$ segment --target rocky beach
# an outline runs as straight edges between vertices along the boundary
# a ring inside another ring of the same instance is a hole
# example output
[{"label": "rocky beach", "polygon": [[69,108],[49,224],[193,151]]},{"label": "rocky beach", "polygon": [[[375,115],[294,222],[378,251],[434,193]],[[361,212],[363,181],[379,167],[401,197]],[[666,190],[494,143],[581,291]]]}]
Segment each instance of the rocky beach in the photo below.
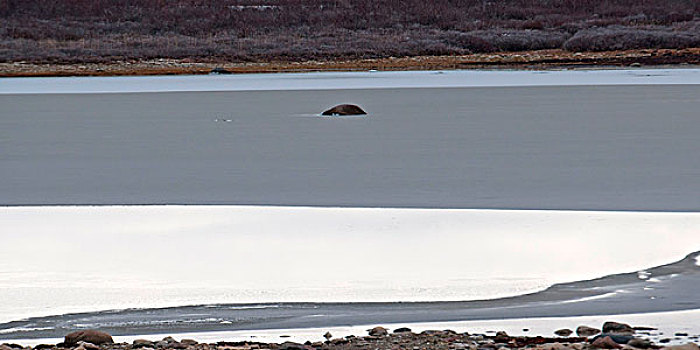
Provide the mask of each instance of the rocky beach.
[{"label": "rocky beach", "polygon": [[342,337],[335,337],[329,331],[324,334],[325,341],[308,341],[301,343],[286,341],[279,343],[258,342],[254,341],[200,343],[193,339],[184,339],[178,340],[169,336],[160,340],[144,339],[136,339],[131,342],[115,343],[112,337],[107,333],[95,330],[84,330],[70,333],[66,335],[63,342],[55,344],[39,344],[32,347],[11,343],[0,344],[0,350],[132,350],[136,349],[147,350],[255,350],[259,349],[280,350],[352,350],[356,349],[369,350],[389,349],[396,350],[507,350],[515,349],[552,350],[625,349],[698,350],[698,335],[679,332],[672,334],[664,334],[649,326],[637,326],[611,321],[607,321],[599,328],[582,325],[573,330],[565,328],[556,330],[551,336],[510,336],[505,331],[487,332],[483,334],[474,334],[449,330],[427,330],[417,333],[406,327],[399,328],[392,330],[379,326],[367,330],[367,335],[353,335]]}]

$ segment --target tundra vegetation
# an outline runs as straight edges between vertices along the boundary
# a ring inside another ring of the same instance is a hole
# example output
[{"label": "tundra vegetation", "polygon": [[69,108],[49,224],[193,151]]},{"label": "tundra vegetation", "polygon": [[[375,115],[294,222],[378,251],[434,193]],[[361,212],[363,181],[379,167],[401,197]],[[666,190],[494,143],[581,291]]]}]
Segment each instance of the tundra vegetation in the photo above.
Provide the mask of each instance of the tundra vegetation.
[{"label": "tundra vegetation", "polygon": [[700,1],[692,0],[311,0],[0,0],[0,62],[65,63],[102,63],[159,58],[247,62],[330,60],[462,54],[550,49],[562,49],[574,52],[587,51],[700,47]]}]

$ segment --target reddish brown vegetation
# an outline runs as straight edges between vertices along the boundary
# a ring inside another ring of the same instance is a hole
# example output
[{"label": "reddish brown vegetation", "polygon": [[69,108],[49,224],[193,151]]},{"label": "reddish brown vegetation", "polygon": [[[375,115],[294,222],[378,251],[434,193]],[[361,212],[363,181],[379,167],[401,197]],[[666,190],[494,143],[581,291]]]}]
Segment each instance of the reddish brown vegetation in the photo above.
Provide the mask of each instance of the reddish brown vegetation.
[{"label": "reddish brown vegetation", "polygon": [[285,61],[378,58],[394,56],[445,55],[563,48],[572,51],[595,51],[652,48],[677,48],[700,47],[700,2],[695,0],[370,0],[60,0],[0,0],[0,62],[20,61],[77,63],[84,62],[108,62],[131,59],[173,58],[218,61]]},{"label": "reddish brown vegetation", "polygon": [[268,73],[287,72],[377,70],[428,70],[502,68],[517,69],[584,68],[589,67],[643,65],[700,64],[700,48],[677,50],[673,49],[616,51],[576,53],[559,50],[545,50],[528,52],[439,56],[416,56],[399,58],[360,59],[325,61],[236,63],[237,62],[194,62],[189,59],[168,59],[128,61],[118,61],[107,63],[60,64],[0,63],[0,77],[57,76],[98,76],[145,75],[207,74],[217,69],[222,69],[234,73]]}]

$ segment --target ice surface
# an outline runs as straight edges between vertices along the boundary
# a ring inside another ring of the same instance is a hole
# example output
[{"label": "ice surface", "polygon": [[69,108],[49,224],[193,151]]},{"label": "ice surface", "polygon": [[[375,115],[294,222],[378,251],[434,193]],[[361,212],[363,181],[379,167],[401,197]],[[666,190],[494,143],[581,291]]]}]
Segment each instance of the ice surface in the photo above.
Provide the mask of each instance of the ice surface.
[{"label": "ice surface", "polygon": [[[0,95],[0,205],[102,204],[223,204],[381,207],[689,211],[700,211],[700,196],[690,189],[700,188],[700,163],[695,161],[700,144],[700,85],[630,85],[622,86],[595,86],[348,90],[92,94]],[[367,118],[319,118],[318,113],[338,103],[357,103],[370,113]]]},{"label": "ice surface", "polygon": [[169,91],[250,91],[273,90],[322,90],[347,89],[414,88],[454,87],[555,86],[590,85],[635,85],[700,84],[700,69],[634,69],[628,70],[496,71],[479,71],[473,70],[451,71],[348,72],[253,74],[194,76],[83,77],[35,78],[0,78],[0,94],[68,93],[164,92]]},{"label": "ice surface", "polygon": [[[666,213],[413,209],[202,206],[146,206],[76,207],[0,207],[0,241],[0,300],[13,301],[0,304],[1,322],[29,316],[133,307],[154,307],[217,303],[249,303],[291,301],[365,301],[462,300],[488,298],[532,292],[556,283],[594,278],[613,273],[627,272],[675,261],[700,246],[696,228],[700,226],[700,213]],[[576,247],[576,258],[572,260],[571,247]]]}]

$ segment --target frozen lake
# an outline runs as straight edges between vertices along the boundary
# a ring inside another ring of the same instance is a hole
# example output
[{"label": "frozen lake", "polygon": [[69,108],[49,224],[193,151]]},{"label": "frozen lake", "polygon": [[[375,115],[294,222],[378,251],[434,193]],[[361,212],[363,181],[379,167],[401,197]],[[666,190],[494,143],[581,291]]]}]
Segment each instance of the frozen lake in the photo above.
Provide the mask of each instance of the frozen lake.
[{"label": "frozen lake", "polygon": [[[700,162],[696,154],[700,146],[700,75],[697,70],[565,72],[385,73],[245,76],[239,77],[73,78],[54,85],[52,80],[1,80],[0,106],[0,205],[157,204],[226,204],[327,206],[692,211],[700,209]],[[367,118],[321,118],[316,115],[329,106],[346,102],[357,103],[370,112]],[[202,90],[204,85],[232,91],[117,93],[123,89],[137,91]],[[60,94],[59,91],[108,93]]]},{"label": "frozen lake", "polygon": [[[575,294],[554,292],[502,302],[404,304],[396,301],[460,301],[520,295],[561,283],[645,269],[675,261],[700,248],[700,157],[700,69],[554,72],[379,72],[180,77],[0,79],[0,338],[53,337],[83,326],[109,328],[118,334],[310,327],[332,325],[514,318],[667,311],[697,308],[698,264],[650,278],[645,273],[619,276],[598,292],[579,286]],[[365,118],[321,118],[318,113],[338,103],[357,103],[370,113]],[[102,309],[174,307],[161,313],[145,310],[98,312]],[[312,302],[322,315],[299,303],[287,308],[278,302]],[[384,302],[380,311],[370,312],[375,306],[348,302]],[[62,313],[95,312],[81,316]]]}]

